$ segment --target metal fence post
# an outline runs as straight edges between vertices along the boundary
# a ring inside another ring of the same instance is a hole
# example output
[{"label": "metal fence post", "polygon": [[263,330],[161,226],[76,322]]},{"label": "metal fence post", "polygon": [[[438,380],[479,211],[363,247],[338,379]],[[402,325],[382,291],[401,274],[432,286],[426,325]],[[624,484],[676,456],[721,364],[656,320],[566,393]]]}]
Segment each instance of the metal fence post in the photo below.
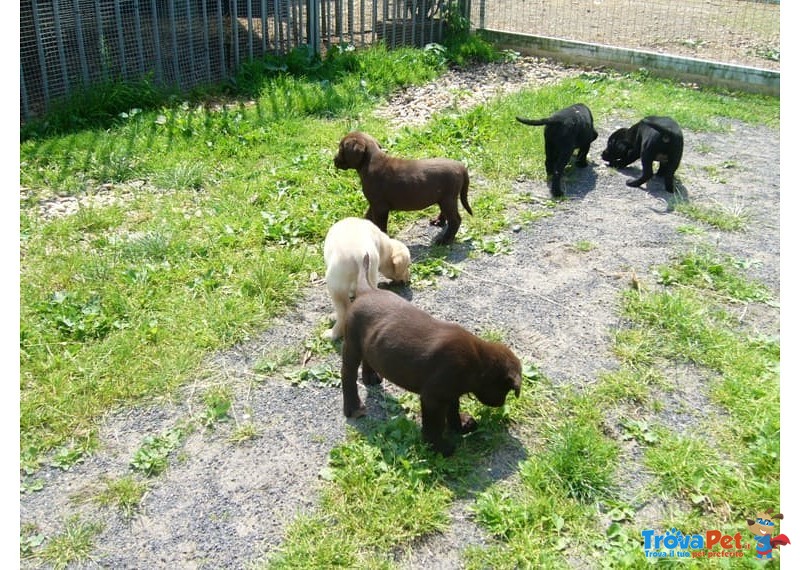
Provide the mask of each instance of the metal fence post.
[{"label": "metal fence post", "polygon": [[308,28],[308,38],[309,44],[316,55],[321,55],[321,43],[320,6],[319,4],[320,0],[308,0],[307,8]]}]

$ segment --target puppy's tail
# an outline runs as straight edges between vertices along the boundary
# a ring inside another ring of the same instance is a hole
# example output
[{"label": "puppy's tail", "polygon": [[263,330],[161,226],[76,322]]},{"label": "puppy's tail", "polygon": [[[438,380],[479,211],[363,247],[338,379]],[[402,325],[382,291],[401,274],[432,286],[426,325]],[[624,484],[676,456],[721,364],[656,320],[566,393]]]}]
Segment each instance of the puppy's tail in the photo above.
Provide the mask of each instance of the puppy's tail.
[{"label": "puppy's tail", "polygon": [[466,170],[464,172],[464,182],[460,194],[460,200],[465,210],[471,215],[473,215],[473,213],[467,199],[469,184],[469,176]]},{"label": "puppy's tail", "polygon": [[516,120],[524,124],[528,125],[539,126],[546,125],[550,124],[554,122],[550,118],[536,119],[529,119],[517,116]]},{"label": "puppy's tail", "polygon": [[365,253],[364,257],[361,264],[361,268],[359,270],[357,279],[355,296],[356,298],[362,294],[374,289],[374,287],[370,284],[368,276],[370,269],[370,258],[369,253]]}]

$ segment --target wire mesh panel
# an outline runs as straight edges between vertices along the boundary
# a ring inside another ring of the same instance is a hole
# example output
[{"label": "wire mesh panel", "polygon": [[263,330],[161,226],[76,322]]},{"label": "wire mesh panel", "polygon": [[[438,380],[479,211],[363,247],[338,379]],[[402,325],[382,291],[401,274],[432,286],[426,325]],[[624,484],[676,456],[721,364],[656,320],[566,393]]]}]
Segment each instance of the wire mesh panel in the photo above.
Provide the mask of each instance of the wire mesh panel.
[{"label": "wire mesh panel", "polygon": [[479,28],[519,33],[683,56],[723,63],[742,65],[771,70],[779,70],[780,46],[780,0],[648,0],[644,2],[634,0],[473,0],[471,15],[473,25]]},{"label": "wire mesh panel", "polygon": [[201,83],[219,81],[229,77],[243,63],[271,53],[281,54],[303,44],[316,49],[340,43],[364,45],[383,39],[391,47],[408,44],[421,46],[432,41],[442,41],[442,0],[20,0],[20,96],[23,119],[45,112],[51,101],[107,80],[123,81],[150,78],[157,84],[187,89]]}]

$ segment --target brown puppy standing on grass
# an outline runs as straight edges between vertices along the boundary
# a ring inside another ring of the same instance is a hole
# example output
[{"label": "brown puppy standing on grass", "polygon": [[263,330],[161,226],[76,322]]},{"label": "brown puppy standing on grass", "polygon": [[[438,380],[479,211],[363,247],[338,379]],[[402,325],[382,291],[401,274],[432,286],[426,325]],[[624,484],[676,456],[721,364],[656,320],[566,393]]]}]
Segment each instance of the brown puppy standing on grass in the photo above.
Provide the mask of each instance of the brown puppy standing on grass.
[{"label": "brown puppy standing on grass", "polygon": [[420,210],[438,203],[441,213],[432,223],[446,225],[446,229],[435,239],[434,244],[451,244],[462,222],[458,207],[459,198],[467,213],[473,214],[467,199],[469,179],[466,167],[458,161],[442,158],[412,160],[392,157],[384,152],[375,138],[365,133],[354,131],[345,136],[340,142],[338,152],[334,159],[334,165],[339,169],[355,169],[360,176],[363,192],[369,204],[365,217],[377,225],[383,232],[387,231],[388,217],[390,210]]},{"label": "brown puppy standing on grass", "polygon": [[477,427],[474,419],[459,410],[459,397],[470,392],[485,405],[499,407],[504,405],[508,392],[513,391],[518,398],[521,388],[521,363],[509,348],[499,343],[484,341],[456,324],[436,319],[396,294],[371,287],[368,282],[369,258],[365,256],[359,273],[356,297],[348,309],[342,353],[341,371],[344,411],[346,417],[361,417],[367,413],[360,399],[356,381],[360,363],[362,367],[362,380],[365,385],[378,384],[384,378],[405,389],[420,394],[423,439],[444,456],[452,455],[456,446],[444,439],[445,427],[457,433],[468,433]]}]

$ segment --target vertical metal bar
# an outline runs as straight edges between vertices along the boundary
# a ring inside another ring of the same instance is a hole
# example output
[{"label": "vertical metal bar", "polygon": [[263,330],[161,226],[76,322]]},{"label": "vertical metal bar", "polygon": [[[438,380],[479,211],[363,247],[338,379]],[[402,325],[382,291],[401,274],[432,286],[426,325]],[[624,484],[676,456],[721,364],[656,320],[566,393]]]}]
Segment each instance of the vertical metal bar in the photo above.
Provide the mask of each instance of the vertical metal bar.
[{"label": "vertical metal bar", "polygon": [[164,81],[160,36],[160,30],[156,0],[151,0],[151,6],[152,26],[154,43],[156,70],[156,77],[157,83],[163,85]]},{"label": "vertical metal bar", "polygon": [[486,17],[486,0],[480,0],[479,13],[479,29],[485,29],[486,25],[485,21]]},{"label": "vertical metal bar", "polygon": [[293,0],[288,0],[287,4],[286,23],[286,29],[287,51],[288,53],[294,46],[293,42],[294,40],[294,30],[293,28],[295,20],[294,19],[294,9]]},{"label": "vertical metal bar", "polygon": [[95,9],[97,26],[98,48],[101,60],[101,71],[103,79],[108,79],[108,67],[105,60],[107,50],[103,24],[103,18],[100,4],[100,0],[95,0]]},{"label": "vertical metal bar", "polygon": [[218,33],[220,57],[221,73],[221,78],[223,79],[227,78],[225,48],[225,35],[223,14],[222,7],[222,0],[217,0],[217,11]]},{"label": "vertical metal bar", "polygon": [[233,68],[230,73],[233,73],[239,69],[240,61],[238,30],[238,0],[231,0],[231,17],[233,61]]},{"label": "vertical metal bar", "polygon": [[61,69],[62,81],[64,85],[65,93],[70,93],[69,77],[61,27],[61,20],[58,6],[59,2],[58,0],[53,0],[54,18],[54,25],[59,62]]},{"label": "vertical metal bar", "polygon": [[275,43],[275,53],[277,54],[281,53],[281,48],[283,44],[283,32],[281,22],[281,15],[280,11],[279,0],[274,0],[274,27],[275,31],[273,36]]},{"label": "vertical metal bar", "polygon": [[411,25],[411,41],[413,46],[416,46],[416,35],[417,13],[417,7],[418,0],[412,0],[411,11],[411,16],[412,20]]},{"label": "vertical metal bar", "polygon": [[261,20],[262,50],[260,55],[263,56],[267,53],[268,47],[268,41],[269,36],[268,25],[268,21],[267,0],[261,0]]},{"label": "vertical metal bar", "polygon": [[335,13],[336,21],[336,34],[338,35],[340,44],[344,42],[343,33],[343,8],[344,10],[343,1],[345,0],[336,0],[336,15]]},{"label": "vertical metal bar", "polygon": [[320,9],[319,0],[308,0],[308,8],[307,13],[309,42],[312,47],[313,51],[316,55],[321,55],[320,21],[319,15],[320,13]]},{"label": "vertical metal bar", "polygon": [[325,41],[329,46],[331,43],[331,0],[325,0],[325,6],[322,11],[323,11],[324,17],[323,24]]},{"label": "vertical metal bar", "polygon": [[81,70],[82,83],[85,87],[89,84],[90,80],[83,33],[79,0],[74,0],[73,5],[73,14],[75,19],[78,51]]},{"label": "vertical metal bar", "polygon": [[20,63],[20,87],[21,105],[23,117],[27,121],[30,117],[30,113],[27,90],[24,79],[24,74],[22,66],[22,63]]},{"label": "vertical metal bar", "polygon": [[389,47],[389,43],[386,38],[386,22],[389,18],[389,0],[383,0],[383,41],[386,45],[386,47]]},{"label": "vertical metal bar", "polygon": [[127,65],[125,53],[125,38],[122,21],[122,17],[120,7],[120,0],[115,0],[114,5],[114,9],[117,31],[117,35],[119,59],[123,78],[127,78]]},{"label": "vertical metal bar", "polygon": [[210,25],[211,25],[208,15],[208,9],[207,2],[203,1],[201,4],[201,8],[203,27],[203,43],[204,65],[205,72],[204,76],[207,81],[212,81],[211,72],[210,52],[211,50],[209,34]]},{"label": "vertical metal bar", "polygon": [[191,0],[186,0],[186,11],[187,29],[188,37],[187,41],[188,45],[190,72],[189,85],[193,86],[197,77],[195,65],[196,66],[194,50],[194,39],[192,22],[193,22],[191,7]]},{"label": "vertical metal bar", "polygon": [[377,11],[378,4],[378,0],[373,0],[372,5],[372,18],[371,43],[375,43],[377,35],[377,25],[378,9]]},{"label": "vertical metal bar", "polygon": [[176,83],[180,88],[182,85],[180,72],[177,32],[177,24],[175,16],[175,4],[173,0],[168,3],[168,9],[170,28],[171,42],[172,46],[173,68]]},{"label": "vertical metal bar", "polygon": [[36,1],[32,0],[31,4],[35,37],[36,41],[40,72],[42,80],[43,96],[45,104],[45,110],[48,109],[50,96],[49,91],[49,84],[47,68],[44,48],[39,19],[38,6]]},{"label": "vertical metal bar", "polygon": [[348,30],[347,29],[349,39],[348,43],[354,43],[354,0],[348,0],[348,12],[347,16]]},{"label": "vertical metal bar", "polygon": [[253,38],[254,30],[253,26],[252,5],[252,0],[246,0],[247,35],[248,61],[253,61]]},{"label": "vertical metal bar", "polygon": [[134,0],[134,25],[137,47],[137,68],[140,74],[144,72],[144,51],[142,33],[140,11],[140,0]]},{"label": "vertical metal bar", "polygon": [[360,7],[360,19],[361,41],[361,46],[364,46],[366,43],[365,31],[366,21],[366,3],[365,5],[366,0],[361,0]]}]

